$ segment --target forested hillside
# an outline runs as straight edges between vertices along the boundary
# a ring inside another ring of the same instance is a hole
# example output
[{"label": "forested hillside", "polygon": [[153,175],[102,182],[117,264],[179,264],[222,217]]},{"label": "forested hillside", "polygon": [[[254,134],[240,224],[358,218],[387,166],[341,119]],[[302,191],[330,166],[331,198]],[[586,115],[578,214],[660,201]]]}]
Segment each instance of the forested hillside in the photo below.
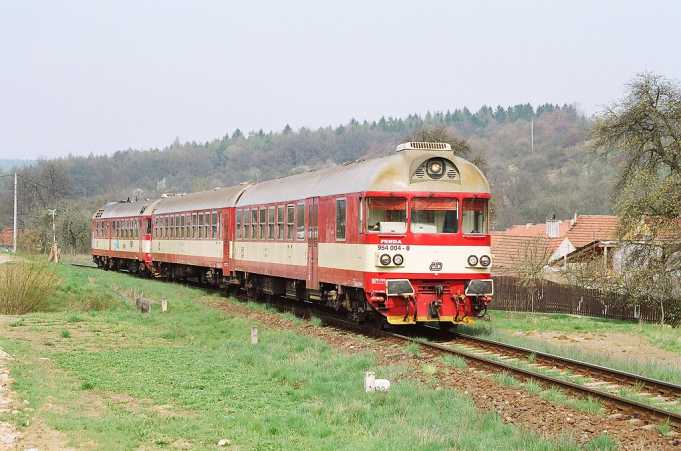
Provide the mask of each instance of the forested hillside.
[{"label": "forested hillside", "polygon": [[[63,229],[85,221],[93,209],[104,201],[140,197],[152,197],[164,192],[189,192],[248,181],[262,180],[389,153],[408,136],[423,129],[445,126],[448,132],[467,140],[471,148],[470,158],[482,158],[495,195],[495,228],[502,228],[514,223],[542,221],[549,216],[568,217],[575,213],[609,213],[613,170],[587,150],[585,141],[591,124],[571,106],[543,105],[536,108],[526,104],[505,108],[482,107],[476,114],[466,109],[402,118],[383,118],[372,122],[352,120],[338,127],[293,130],[288,126],[280,132],[253,132],[245,134],[238,129],[224,137],[203,143],[177,141],[163,149],[119,151],[109,156],[70,157],[42,161],[19,170],[20,223],[27,228],[46,223],[46,208],[60,207]],[[3,178],[0,225],[11,224],[10,178]],[[530,144],[530,120],[534,120],[534,153]],[[68,232],[65,242],[84,232],[78,227],[79,231]]]}]

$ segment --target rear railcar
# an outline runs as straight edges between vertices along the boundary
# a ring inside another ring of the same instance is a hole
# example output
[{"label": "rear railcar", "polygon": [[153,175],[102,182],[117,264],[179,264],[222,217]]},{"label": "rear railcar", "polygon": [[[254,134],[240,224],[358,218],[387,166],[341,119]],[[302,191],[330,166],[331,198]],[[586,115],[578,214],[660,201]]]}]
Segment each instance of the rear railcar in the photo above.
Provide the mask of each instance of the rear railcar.
[{"label": "rear railcar", "polygon": [[148,209],[153,205],[153,201],[132,201],[110,202],[96,212],[91,221],[91,250],[93,262],[100,267],[113,270],[122,269],[135,273],[146,271],[146,264],[149,260],[150,236],[150,223],[148,219]]}]

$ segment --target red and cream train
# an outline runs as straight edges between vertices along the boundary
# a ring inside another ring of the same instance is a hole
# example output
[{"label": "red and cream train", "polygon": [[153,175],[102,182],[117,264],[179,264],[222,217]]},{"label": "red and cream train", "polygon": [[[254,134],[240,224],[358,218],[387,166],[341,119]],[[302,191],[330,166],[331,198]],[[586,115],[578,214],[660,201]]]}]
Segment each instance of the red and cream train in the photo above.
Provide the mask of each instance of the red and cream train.
[{"label": "red and cream train", "polygon": [[155,200],[109,203],[95,213],[92,223],[92,251],[94,263],[106,269],[121,269],[175,280],[195,279],[218,286],[244,289],[254,296],[265,294],[321,303],[344,311],[359,321],[377,312],[392,324],[412,324],[426,322],[462,323],[484,314],[493,294],[488,216],[489,184],[479,169],[469,162],[454,155],[448,144],[411,142],[399,145],[392,155],[263,182],[183,195],[167,195]]}]

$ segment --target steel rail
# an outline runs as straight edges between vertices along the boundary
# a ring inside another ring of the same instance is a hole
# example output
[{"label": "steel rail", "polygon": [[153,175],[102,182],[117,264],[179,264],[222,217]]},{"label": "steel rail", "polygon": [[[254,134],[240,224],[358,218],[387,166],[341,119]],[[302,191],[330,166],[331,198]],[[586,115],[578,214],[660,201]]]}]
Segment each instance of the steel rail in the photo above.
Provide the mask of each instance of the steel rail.
[{"label": "steel rail", "polygon": [[558,378],[522,368],[500,361],[430,341],[425,339],[417,338],[389,332],[383,332],[388,336],[415,343],[450,354],[458,355],[468,360],[481,363],[486,366],[495,368],[518,374],[523,377],[558,386],[586,395],[598,398],[622,408],[637,410],[657,419],[673,422],[677,427],[681,426],[681,414],[668,411],[614,394]]},{"label": "steel rail", "polygon": [[538,351],[532,349],[488,339],[459,333],[457,331],[456,336],[470,341],[516,353],[522,354],[526,356],[534,355],[539,360],[581,371],[596,373],[606,378],[632,385],[638,385],[661,394],[670,394],[674,396],[681,397],[681,385],[628,372],[570,358]]}]

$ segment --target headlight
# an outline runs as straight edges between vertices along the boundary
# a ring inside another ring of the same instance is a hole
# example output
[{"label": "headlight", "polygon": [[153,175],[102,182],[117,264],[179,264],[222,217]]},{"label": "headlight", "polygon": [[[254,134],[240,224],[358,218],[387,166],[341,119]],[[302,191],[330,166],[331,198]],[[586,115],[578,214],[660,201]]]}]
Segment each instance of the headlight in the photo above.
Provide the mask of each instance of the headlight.
[{"label": "headlight", "polygon": [[382,254],[380,257],[379,262],[380,260],[381,265],[385,266],[389,266],[391,262],[391,256],[388,254]]},{"label": "headlight", "polygon": [[484,267],[488,267],[489,266],[491,262],[491,258],[489,257],[490,256],[484,255],[480,257],[479,261],[480,265]]},{"label": "headlight", "polygon": [[478,257],[474,255],[470,255],[467,260],[469,266],[476,266],[478,263]]},{"label": "headlight", "polygon": [[434,179],[439,179],[444,175],[445,169],[445,165],[443,160],[438,158],[428,160],[426,166],[426,170],[429,176]]},{"label": "headlight", "polygon": [[392,259],[393,263],[397,266],[401,266],[402,265],[404,261],[404,257],[400,254],[395,254]]}]

